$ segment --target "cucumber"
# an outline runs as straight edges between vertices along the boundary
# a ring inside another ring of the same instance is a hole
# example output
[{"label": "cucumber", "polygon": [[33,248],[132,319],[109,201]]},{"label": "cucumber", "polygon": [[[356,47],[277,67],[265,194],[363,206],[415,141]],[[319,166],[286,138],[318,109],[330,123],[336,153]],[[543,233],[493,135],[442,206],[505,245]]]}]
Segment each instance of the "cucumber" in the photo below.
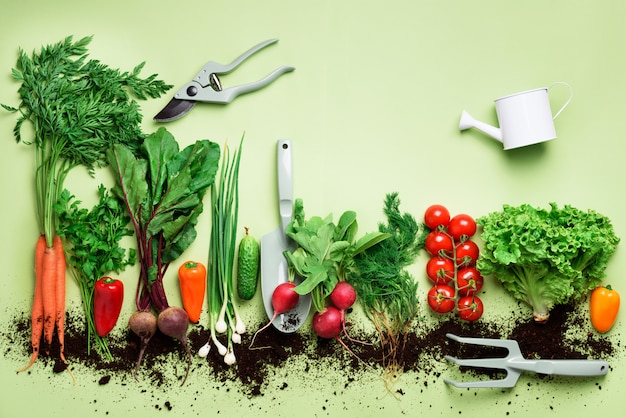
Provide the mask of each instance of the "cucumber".
[{"label": "cucumber", "polygon": [[253,298],[256,292],[258,280],[260,257],[260,249],[259,244],[255,238],[249,234],[249,229],[245,227],[246,234],[239,243],[238,263],[237,286],[237,291],[240,298],[244,300],[249,300]]}]

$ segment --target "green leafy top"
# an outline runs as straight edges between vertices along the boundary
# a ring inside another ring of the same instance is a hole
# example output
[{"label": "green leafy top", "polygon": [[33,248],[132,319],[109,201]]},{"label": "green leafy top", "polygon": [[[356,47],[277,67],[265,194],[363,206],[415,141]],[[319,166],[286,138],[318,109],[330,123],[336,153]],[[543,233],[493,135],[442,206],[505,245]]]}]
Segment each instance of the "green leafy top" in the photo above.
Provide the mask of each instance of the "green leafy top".
[{"label": "green leafy top", "polygon": [[428,231],[420,225],[410,213],[401,213],[399,208],[400,200],[397,192],[386,195],[383,211],[387,219],[387,223],[379,223],[378,230],[382,233],[390,233],[391,237],[361,253],[355,258],[357,273],[352,276],[351,282],[356,289],[361,303],[367,315],[374,321],[378,328],[387,330],[396,336],[404,331],[418,313],[417,287],[418,283],[405,268],[413,264],[423,246]]},{"label": "green leafy top", "polygon": [[[50,247],[56,227],[53,207],[57,200],[65,179],[70,169],[79,165],[85,166],[91,174],[95,168],[106,165],[105,151],[114,143],[121,143],[137,149],[145,135],[140,130],[141,116],[138,105],[131,95],[139,99],[156,98],[172,87],[152,75],[143,79],[138,76],[145,63],[138,64],[130,73],[110,68],[96,60],[88,60],[87,47],[93,37],[85,37],[74,43],[72,35],[55,44],[42,47],[38,53],[27,54],[20,49],[16,67],[12,69],[12,78],[21,83],[18,92],[21,100],[17,108],[2,104],[3,109],[20,114],[13,131],[16,141],[35,145],[37,166],[36,177],[36,201],[40,232],[46,235],[47,242]],[[34,140],[22,139],[22,126],[26,121],[33,125]]]},{"label": "green leafy top", "polygon": [[159,128],[156,132],[147,136],[143,143],[140,156],[136,157],[128,146],[115,144],[107,153],[108,160],[114,172],[117,184],[113,190],[115,194],[124,200],[137,236],[139,258],[141,265],[143,286],[145,291],[137,300],[138,309],[146,309],[150,298],[160,310],[168,306],[161,282],[169,264],[180,256],[196,238],[195,226],[203,209],[202,200],[207,190],[214,182],[220,156],[219,145],[208,140],[199,140],[180,151],[177,141],[165,128]]},{"label": "green leafy top", "polygon": [[324,218],[315,216],[306,221],[304,214],[302,199],[296,199],[294,207],[294,220],[286,227],[286,235],[292,238],[299,246],[293,252],[285,251],[284,255],[287,259],[288,263],[296,273],[305,279],[294,289],[301,295],[311,293],[313,303],[316,309],[321,312],[324,307],[324,300],[332,291],[338,281],[345,280],[347,276],[354,267],[354,257],[371,247],[388,238],[389,234],[378,232],[369,233],[355,241],[358,229],[355,212],[347,211],[342,214],[336,226],[333,222],[331,214]]},{"label": "green leafy top", "polygon": [[27,120],[35,126],[35,145],[45,147],[45,141],[64,142],[59,156],[75,165],[81,164],[90,169],[105,164],[105,151],[113,141],[138,146],[145,135],[141,132],[139,125],[142,119],[137,102],[130,95],[139,99],[156,98],[172,87],[157,79],[155,74],[145,78],[138,77],[146,62],[139,63],[131,72],[123,72],[109,67],[97,60],[88,60],[88,46],[93,37],[85,37],[73,43],[73,36],[68,36],[62,42],[42,47],[40,52],[30,56],[20,49],[16,66],[12,71],[13,79],[22,83],[18,91],[21,101],[17,109],[3,104],[4,109],[21,112],[14,130],[15,137],[18,142],[22,141],[21,126]]},{"label": "green leafy top", "polygon": [[58,226],[58,234],[65,238],[65,250],[70,270],[78,285],[85,314],[87,341],[87,352],[90,352],[93,339],[102,356],[109,360],[114,359],[108,347],[107,339],[99,336],[96,331],[93,308],[95,283],[100,277],[120,272],[136,262],[136,252],[133,248],[127,250],[120,245],[122,238],[133,234],[132,230],[128,228],[129,218],[121,200],[109,194],[104,185],[98,187],[99,201],[91,210],[79,207],[81,203],[66,189],[62,192],[55,207],[59,219]]},{"label": "green leafy top", "polygon": [[132,230],[127,228],[129,220],[122,202],[117,198],[109,194],[104,186],[98,186],[99,202],[90,210],[80,207],[81,202],[75,199],[67,189],[63,191],[55,208],[59,217],[59,235],[65,238],[69,245],[66,249],[68,256],[68,264],[72,267],[78,282],[84,282],[86,286],[93,286],[98,279],[113,272],[120,273],[126,266],[134,264],[136,257],[136,251],[132,249],[127,250],[119,245],[124,236],[129,236],[133,234]]},{"label": "green leafy top", "polygon": [[592,210],[586,212],[567,205],[559,209],[555,203],[550,203],[550,211],[525,204],[516,207],[504,205],[502,210],[477,219],[483,230],[481,237],[486,242],[477,263],[477,267],[484,275],[493,274],[514,297],[529,304],[533,309],[536,320],[546,320],[552,307],[556,304],[563,304],[580,298],[600,283],[610,258],[614,253],[620,240],[616,235],[609,218]]}]

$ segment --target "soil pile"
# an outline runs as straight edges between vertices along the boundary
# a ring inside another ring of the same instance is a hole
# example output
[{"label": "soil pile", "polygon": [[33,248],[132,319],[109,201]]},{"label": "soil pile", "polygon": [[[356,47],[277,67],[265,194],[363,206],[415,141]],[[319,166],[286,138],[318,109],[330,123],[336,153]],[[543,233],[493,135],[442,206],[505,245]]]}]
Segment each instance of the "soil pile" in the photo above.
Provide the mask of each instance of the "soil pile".
[{"label": "soil pile", "polygon": [[[585,317],[566,306],[559,306],[553,310],[549,322],[537,325],[533,320],[516,319],[511,324],[461,321],[453,316],[443,319],[430,329],[420,331],[419,322],[415,330],[406,334],[400,373],[414,373],[424,386],[437,380],[448,365],[444,359],[445,354],[466,358],[477,357],[500,357],[506,355],[506,350],[496,348],[457,343],[446,337],[446,333],[483,338],[505,338],[517,340],[525,358],[564,359],[581,359],[586,358],[609,359],[622,348],[615,335],[609,337],[584,330],[590,328]],[[304,371],[319,369],[319,363],[329,358],[342,363],[339,367],[346,370],[346,383],[365,367],[353,356],[349,354],[334,340],[324,340],[303,333],[284,334],[271,327],[258,335],[254,345],[260,349],[248,349],[251,334],[244,335],[241,346],[237,348],[237,362],[235,366],[226,366],[221,356],[213,348],[207,358],[194,357],[192,369],[207,368],[217,382],[236,381],[245,395],[249,397],[262,396],[266,387],[267,378],[286,363],[295,359],[303,364]],[[111,339],[110,347],[114,360],[106,363],[94,350],[87,355],[81,315],[68,313],[66,320],[65,354],[69,364],[79,364],[93,370],[100,376],[99,385],[115,383],[114,377],[131,378],[139,350],[139,339],[129,331]],[[150,343],[141,368],[143,378],[148,378],[154,387],[179,386],[181,377],[173,376],[170,370],[165,371],[162,365],[172,361],[171,356],[180,356],[180,362],[185,363],[185,354],[177,342],[157,331]],[[12,327],[2,335],[5,357],[23,358],[25,363],[30,355],[30,321],[24,313],[13,318]],[[369,344],[348,343],[358,357],[374,368],[381,365],[380,352],[375,335],[359,335],[354,337]],[[206,343],[208,332],[195,325],[188,337],[191,348],[194,353]],[[51,355],[41,352],[38,362],[53,365],[54,372],[62,372],[67,367]],[[497,378],[498,371],[471,369],[480,378]],[[54,341],[50,353],[58,353],[58,341]]]}]

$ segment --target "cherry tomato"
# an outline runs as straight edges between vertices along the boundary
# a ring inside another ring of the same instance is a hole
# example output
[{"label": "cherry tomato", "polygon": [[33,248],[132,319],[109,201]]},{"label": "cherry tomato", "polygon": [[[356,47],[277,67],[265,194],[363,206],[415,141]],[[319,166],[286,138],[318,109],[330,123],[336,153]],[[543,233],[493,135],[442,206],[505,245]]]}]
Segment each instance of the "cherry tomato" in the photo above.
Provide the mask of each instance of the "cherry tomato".
[{"label": "cherry tomato", "polygon": [[462,236],[466,236],[467,238],[471,237],[475,234],[477,226],[475,220],[470,216],[466,214],[460,214],[451,218],[447,228],[448,232],[455,240],[460,241]]},{"label": "cherry tomato", "polygon": [[458,294],[462,296],[471,296],[480,291],[483,285],[483,278],[479,271],[474,267],[464,267],[466,268],[459,269],[457,273],[457,277],[456,281]]},{"label": "cherry tomato", "polygon": [[479,249],[476,243],[470,240],[466,240],[456,246],[456,260],[458,267],[465,266],[470,266],[475,264],[479,254]]},{"label": "cherry tomato", "polygon": [[462,319],[468,321],[474,321],[478,319],[482,316],[484,307],[483,306],[483,302],[476,296],[463,296],[458,301],[458,316]]},{"label": "cherry tomato", "polygon": [[448,258],[438,257],[431,257],[427,263],[426,268],[427,276],[433,283],[438,284],[448,284],[454,277],[454,264],[452,260]]},{"label": "cherry tomato", "polygon": [[440,250],[449,253],[453,250],[453,241],[451,237],[446,233],[442,231],[438,230],[434,230],[429,233],[426,237],[424,245],[426,249],[431,255],[436,256],[440,254]]},{"label": "cherry tomato", "polygon": [[440,226],[446,227],[450,219],[450,214],[447,208],[442,205],[436,204],[428,207],[424,215],[424,222],[427,227],[432,230],[436,229]]},{"label": "cherry tomato", "polygon": [[441,313],[446,313],[450,312],[454,309],[455,305],[455,290],[451,286],[445,285],[435,285],[429,290],[427,299],[430,307],[434,312]]}]

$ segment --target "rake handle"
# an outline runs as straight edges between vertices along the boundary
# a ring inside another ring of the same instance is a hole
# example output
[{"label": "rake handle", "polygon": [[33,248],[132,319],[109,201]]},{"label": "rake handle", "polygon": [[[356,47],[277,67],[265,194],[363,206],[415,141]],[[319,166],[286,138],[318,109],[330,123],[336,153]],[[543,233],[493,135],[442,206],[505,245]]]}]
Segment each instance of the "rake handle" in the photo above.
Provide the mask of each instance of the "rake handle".
[{"label": "rake handle", "polygon": [[609,366],[607,362],[602,360],[563,359],[555,360],[534,360],[524,359],[519,361],[511,360],[507,362],[509,367],[520,370],[531,371],[538,373],[550,375],[571,376],[598,376],[607,374]]}]

